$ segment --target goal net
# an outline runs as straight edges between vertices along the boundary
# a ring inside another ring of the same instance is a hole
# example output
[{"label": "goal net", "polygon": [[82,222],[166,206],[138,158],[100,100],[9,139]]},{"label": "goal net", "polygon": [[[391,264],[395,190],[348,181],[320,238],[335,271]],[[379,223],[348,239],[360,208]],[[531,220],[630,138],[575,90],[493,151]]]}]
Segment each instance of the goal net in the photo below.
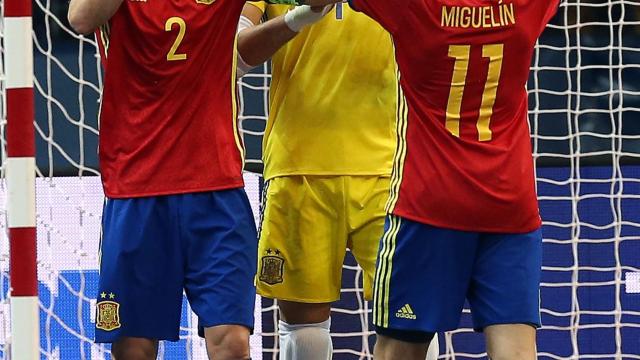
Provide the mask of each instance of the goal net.
[{"label": "goal net", "polygon": [[[640,359],[640,120],[640,2],[628,0],[565,0],[534,54],[529,85],[532,141],[537,167],[537,182],[544,227],[544,270],[541,291],[543,328],[539,332],[539,354],[541,359]],[[97,286],[98,250],[103,197],[97,169],[97,115],[101,86],[101,71],[94,38],[74,35],[66,21],[66,1],[34,0],[34,36],[36,113],[38,264],[42,359],[110,359],[108,347],[93,344],[94,298]],[[337,359],[371,359],[374,337],[370,329],[371,306],[362,299],[362,273],[350,257],[344,267],[342,300],[334,306],[332,335]],[[260,172],[260,142],[268,112],[269,66],[245,76],[240,85],[241,125],[247,147],[249,171]],[[0,358],[7,358],[11,342],[6,207],[6,183],[0,181]],[[256,306],[256,333],[252,338],[252,359],[276,359],[278,353],[276,304],[263,298]],[[460,329],[440,336],[442,359],[486,358],[482,337],[471,331],[470,314],[465,310]],[[160,359],[207,359],[203,343],[196,335],[194,318],[185,302],[183,311],[180,342],[162,344]],[[0,170],[4,176],[6,160],[4,72],[0,56],[0,129],[2,165]],[[248,190],[256,215],[259,211],[260,181],[258,175],[246,173]],[[0,40],[4,29],[0,22]]]}]

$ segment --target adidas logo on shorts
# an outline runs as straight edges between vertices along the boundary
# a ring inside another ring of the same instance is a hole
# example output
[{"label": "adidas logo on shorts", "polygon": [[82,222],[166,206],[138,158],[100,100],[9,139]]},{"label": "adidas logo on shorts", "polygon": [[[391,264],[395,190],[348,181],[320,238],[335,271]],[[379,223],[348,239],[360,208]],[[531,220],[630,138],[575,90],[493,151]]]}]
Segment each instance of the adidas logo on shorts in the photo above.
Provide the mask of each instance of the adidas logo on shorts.
[{"label": "adidas logo on shorts", "polygon": [[398,318],[401,318],[411,320],[416,320],[417,318],[410,305],[408,303],[399,310],[398,311],[395,316]]}]

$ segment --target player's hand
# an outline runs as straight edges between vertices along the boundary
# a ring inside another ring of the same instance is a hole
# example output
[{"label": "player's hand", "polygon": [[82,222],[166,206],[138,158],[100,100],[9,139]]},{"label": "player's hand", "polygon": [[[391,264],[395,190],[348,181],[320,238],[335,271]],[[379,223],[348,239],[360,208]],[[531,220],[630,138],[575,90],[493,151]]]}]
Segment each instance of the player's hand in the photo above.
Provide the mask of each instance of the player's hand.
[{"label": "player's hand", "polygon": [[334,6],[332,3],[331,5],[321,6],[311,6],[311,10],[317,13],[319,13],[323,12],[325,16]]},{"label": "player's hand", "polygon": [[305,27],[313,24],[321,20],[333,7],[333,5],[311,7],[307,5],[303,5],[294,8],[288,11],[285,15],[284,20],[287,26],[294,32],[300,32]]}]

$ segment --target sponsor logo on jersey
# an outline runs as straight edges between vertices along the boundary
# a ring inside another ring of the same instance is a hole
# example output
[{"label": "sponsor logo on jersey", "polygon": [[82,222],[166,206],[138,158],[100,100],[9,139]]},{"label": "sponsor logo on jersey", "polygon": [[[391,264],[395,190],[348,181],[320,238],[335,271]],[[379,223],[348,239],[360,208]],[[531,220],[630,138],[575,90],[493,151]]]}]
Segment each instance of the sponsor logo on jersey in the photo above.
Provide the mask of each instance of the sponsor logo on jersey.
[{"label": "sponsor logo on jersey", "polygon": [[[107,300],[98,302],[96,306],[97,310],[96,323],[96,328],[106,331],[112,331],[121,327],[120,318],[119,312],[120,304],[112,300],[115,299],[115,294],[109,292],[108,296],[111,300]],[[107,294],[103,292],[99,295],[103,299],[107,299]]]},{"label": "sponsor logo on jersey", "polygon": [[285,261],[281,254],[279,250],[266,249],[266,256],[261,257],[261,270],[259,278],[260,281],[270,285],[274,285],[283,282],[284,265]]},{"label": "sponsor logo on jersey", "polygon": [[196,0],[196,3],[200,4],[209,5],[213,4],[216,0]]},{"label": "sponsor logo on jersey", "polygon": [[396,317],[399,318],[411,320],[416,320],[417,318],[410,305],[408,304],[407,304],[401,308],[396,314]]}]

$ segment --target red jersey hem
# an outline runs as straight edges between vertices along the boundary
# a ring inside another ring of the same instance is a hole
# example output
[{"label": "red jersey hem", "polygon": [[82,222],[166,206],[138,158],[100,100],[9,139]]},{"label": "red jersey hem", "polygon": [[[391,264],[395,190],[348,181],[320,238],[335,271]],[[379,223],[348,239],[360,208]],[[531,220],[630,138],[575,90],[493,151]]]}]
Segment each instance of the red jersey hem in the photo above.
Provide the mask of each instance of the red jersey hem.
[{"label": "red jersey hem", "polygon": [[535,226],[526,227],[524,230],[520,228],[516,230],[511,228],[502,228],[498,227],[494,228],[472,227],[460,226],[454,226],[429,219],[425,217],[416,216],[405,213],[401,211],[395,210],[392,213],[397,216],[413,221],[436,227],[438,227],[458,231],[473,232],[507,234],[526,234],[537,230],[542,227],[542,220],[538,221]]},{"label": "red jersey hem", "polygon": [[242,180],[236,183],[216,186],[202,187],[198,187],[190,189],[172,190],[127,194],[118,194],[105,191],[105,196],[112,199],[135,198],[176,195],[180,195],[192,193],[199,193],[206,192],[227,190],[240,188],[244,187],[244,181]]}]

